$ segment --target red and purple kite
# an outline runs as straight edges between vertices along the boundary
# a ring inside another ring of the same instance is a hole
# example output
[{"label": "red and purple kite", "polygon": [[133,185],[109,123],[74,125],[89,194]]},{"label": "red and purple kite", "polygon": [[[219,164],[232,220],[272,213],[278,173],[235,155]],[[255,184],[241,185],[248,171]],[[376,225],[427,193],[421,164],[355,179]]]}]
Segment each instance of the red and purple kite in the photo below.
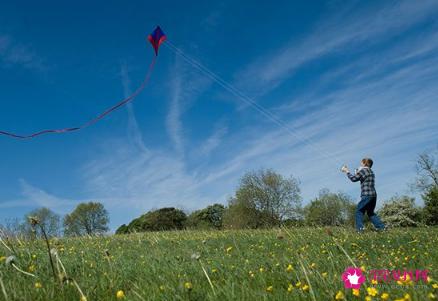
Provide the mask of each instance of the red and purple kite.
[{"label": "red and purple kite", "polygon": [[155,52],[155,56],[150,64],[145,77],[138,88],[129,96],[123,99],[116,104],[106,110],[92,119],[86,122],[79,126],[75,127],[64,128],[58,129],[51,129],[43,130],[27,135],[21,135],[10,132],[0,130],[0,136],[2,135],[11,137],[19,139],[28,139],[37,137],[45,134],[54,133],[63,133],[77,131],[90,126],[99,121],[117,109],[123,106],[134,99],[144,89],[148,82],[151,75],[157,59],[159,47],[166,39],[165,35],[158,25],[155,30],[148,36],[148,40],[149,40],[153,47]]},{"label": "red and purple kite", "polygon": [[149,42],[151,43],[155,51],[155,54],[158,55],[158,51],[161,44],[166,40],[166,36],[159,26],[158,25],[155,29],[148,37]]}]

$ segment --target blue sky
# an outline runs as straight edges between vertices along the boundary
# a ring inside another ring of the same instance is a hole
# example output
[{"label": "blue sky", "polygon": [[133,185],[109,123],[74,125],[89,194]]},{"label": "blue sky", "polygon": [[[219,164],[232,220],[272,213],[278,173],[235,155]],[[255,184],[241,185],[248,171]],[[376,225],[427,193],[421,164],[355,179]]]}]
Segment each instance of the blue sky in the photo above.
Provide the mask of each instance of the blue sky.
[{"label": "blue sky", "polygon": [[[25,134],[41,129],[74,126],[86,121],[132,92],[140,83],[154,52],[144,39],[156,24],[161,25],[171,43],[233,87],[239,93],[231,93],[168,47],[162,47],[156,67],[148,86],[135,101],[92,127],[77,133],[44,136],[31,141],[19,141],[0,136],[0,221],[13,217],[20,217],[30,210],[40,206],[46,206],[61,214],[71,211],[78,202],[101,201],[109,209],[112,229],[153,208],[172,206],[193,210],[215,202],[226,203],[244,172],[264,167],[272,168],[285,175],[292,175],[300,179],[304,205],[323,188],[346,192],[357,199],[360,187],[351,183],[339,171],[341,161],[355,168],[363,155],[374,158],[378,193],[382,202],[395,194],[410,193],[407,185],[415,178],[415,158],[421,152],[434,149],[438,141],[438,5],[437,1],[335,1],[306,3],[295,1],[260,2],[247,1],[203,2],[183,3],[179,1],[104,1],[79,1],[69,4],[57,1],[4,2],[0,3],[0,129]],[[284,129],[243,101],[240,92],[277,116],[292,132]]]}]

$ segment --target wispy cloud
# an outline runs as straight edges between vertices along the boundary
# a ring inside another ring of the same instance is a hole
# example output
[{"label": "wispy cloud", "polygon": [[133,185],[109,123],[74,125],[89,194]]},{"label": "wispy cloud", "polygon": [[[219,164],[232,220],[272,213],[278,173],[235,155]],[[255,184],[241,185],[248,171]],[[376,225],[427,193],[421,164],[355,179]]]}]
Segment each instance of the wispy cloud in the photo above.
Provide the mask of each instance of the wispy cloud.
[{"label": "wispy cloud", "polygon": [[400,34],[408,28],[438,13],[438,3],[432,0],[419,2],[405,1],[392,2],[383,7],[376,7],[369,11],[353,8],[322,22],[315,28],[314,32],[307,36],[301,41],[293,40],[280,50],[276,50],[256,60],[236,76],[236,80],[239,85],[250,91],[254,91],[258,94],[263,94],[278,86],[300,67],[307,63],[318,59],[328,54],[341,51],[359,49],[364,45],[369,46],[388,38]]},{"label": "wispy cloud", "polygon": [[207,156],[221,144],[222,140],[227,133],[228,132],[228,128],[227,126],[219,125],[212,134],[200,147],[200,154],[203,156]]},{"label": "wispy cloud", "polygon": [[31,210],[35,208],[42,207],[46,207],[57,212],[63,213],[67,213],[78,201],[71,200],[53,195],[44,190],[33,185],[24,179],[19,179],[21,197],[15,200],[6,201],[0,202],[0,208],[6,209],[11,208],[27,208],[27,210]]},{"label": "wispy cloud", "polygon": [[[128,103],[126,107],[127,107],[128,117],[128,135],[129,139],[133,141],[133,142],[142,152],[147,153],[149,151],[144,143],[142,134],[139,128],[138,124],[133,107],[132,103]],[[121,65],[120,73],[122,85],[125,97],[128,97],[132,93],[131,86],[131,81],[129,75],[128,64],[124,61]]]},{"label": "wispy cloud", "polygon": [[25,45],[17,42],[9,36],[0,34],[0,62],[2,62],[3,66],[7,66],[18,65],[28,69],[32,69],[38,71],[43,72],[47,70],[47,67],[44,62],[42,58],[35,53],[29,45]]},{"label": "wispy cloud", "polygon": [[167,131],[176,151],[180,155],[184,155],[184,129],[182,119],[184,114],[196,100],[206,89],[210,84],[210,80],[199,75],[199,73],[188,70],[186,65],[184,65],[177,56],[174,69],[172,71],[172,83],[170,87],[171,95],[169,109],[166,120]]}]

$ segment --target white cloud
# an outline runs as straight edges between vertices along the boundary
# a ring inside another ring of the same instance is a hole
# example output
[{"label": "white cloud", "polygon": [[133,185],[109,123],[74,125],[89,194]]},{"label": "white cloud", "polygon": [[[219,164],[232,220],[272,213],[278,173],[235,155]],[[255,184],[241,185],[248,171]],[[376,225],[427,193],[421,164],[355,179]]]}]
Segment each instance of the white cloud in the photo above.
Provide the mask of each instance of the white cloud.
[{"label": "white cloud", "polygon": [[37,70],[35,71],[43,72],[47,70],[47,67],[44,63],[41,57],[36,54],[29,45],[25,45],[17,42],[13,40],[9,35],[0,35],[0,61],[4,66],[13,65],[18,65],[28,69]]},{"label": "white cloud", "polygon": [[389,4],[382,8],[373,9],[369,12],[365,12],[359,9],[344,11],[341,15],[336,15],[331,19],[320,23],[310,35],[305,37],[301,42],[293,40],[280,50],[276,50],[258,59],[242,71],[237,74],[237,84],[247,90],[254,91],[258,94],[263,94],[278,86],[300,67],[308,62],[316,60],[328,54],[347,50],[358,49],[365,45],[369,46],[382,40],[402,33],[408,28],[438,12],[438,4],[435,0],[421,2],[401,1]]}]

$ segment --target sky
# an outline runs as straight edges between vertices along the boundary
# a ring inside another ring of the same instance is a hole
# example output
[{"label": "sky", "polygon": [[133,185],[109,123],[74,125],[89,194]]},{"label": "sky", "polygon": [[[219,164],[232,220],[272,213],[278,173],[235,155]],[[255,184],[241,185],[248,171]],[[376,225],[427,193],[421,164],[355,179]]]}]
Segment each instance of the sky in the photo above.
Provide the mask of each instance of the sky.
[{"label": "sky", "polygon": [[72,211],[79,202],[101,201],[109,211],[112,230],[149,210],[170,205],[189,211],[215,203],[226,204],[246,172],[264,168],[271,168],[287,177],[293,176],[299,180],[304,205],[317,196],[322,188],[348,193],[356,201],[359,196],[359,185],[348,181],[339,170],[343,163],[355,169],[363,156],[374,159],[379,204],[397,194],[413,195],[421,206],[421,198],[408,188],[415,178],[415,162],[419,153],[436,149],[438,141],[438,1],[432,1],[201,1],[131,1],[1,1],[0,6],[0,130],[27,134],[43,129],[76,126],[92,118],[134,91],[139,86],[154,55],[152,48],[145,38],[159,24],[168,37],[168,44],[162,45],[152,76],[146,88],[130,105],[123,107],[91,127],[75,133],[43,136],[32,140],[16,140],[0,135],[0,222],[23,216],[32,209],[45,206],[62,215]]}]

